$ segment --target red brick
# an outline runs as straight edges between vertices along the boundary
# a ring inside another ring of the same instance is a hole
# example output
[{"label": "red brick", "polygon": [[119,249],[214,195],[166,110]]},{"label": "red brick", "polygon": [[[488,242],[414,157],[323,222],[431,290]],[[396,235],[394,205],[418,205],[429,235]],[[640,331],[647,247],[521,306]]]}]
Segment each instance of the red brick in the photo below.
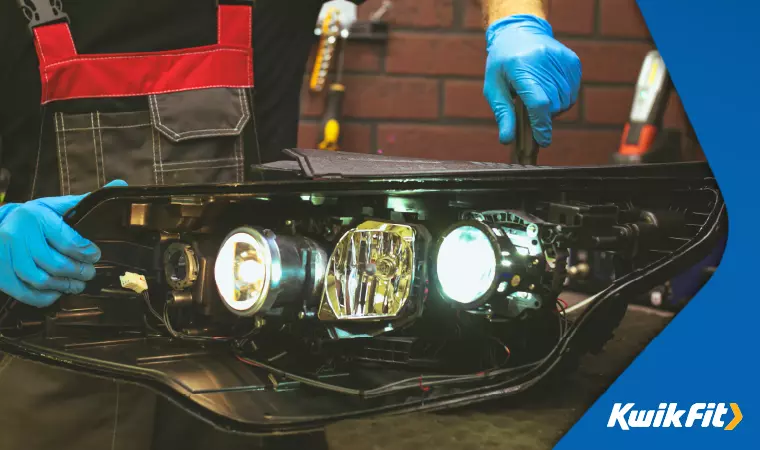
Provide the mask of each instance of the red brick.
[{"label": "red brick", "polygon": [[[376,72],[380,70],[381,64],[381,48],[375,44],[356,42],[351,42],[346,46],[344,58],[344,70],[348,71],[367,72]],[[317,45],[315,45],[312,49],[306,68],[307,75],[311,75],[314,65],[314,61]],[[331,64],[329,72],[334,73],[335,69],[335,64]],[[333,62],[337,62],[337,57]]]},{"label": "red brick", "polygon": [[463,0],[464,4],[464,27],[468,29],[484,29],[485,19],[482,11],[481,2],[482,0]]},{"label": "red brick", "polygon": [[632,105],[634,89],[633,86],[627,87],[593,87],[589,86],[584,88],[583,98],[585,113],[585,119],[587,123],[600,124],[623,124],[627,122],[629,118]]},{"label": "red brick", "polygon": [[672,93],[663,119],[663,126],[669,128],[677,128],[683,130],[687,128],[688,119],[684,110],[683,106],[677,93]]},{"label": "red brick", "polygon": [[646,54],[652,49],[652,44],[633,42],[612,42],[565,39],[564,43],[576,52],[582,63],[583,81],[612,82],[627,82],[632,83],[636,81]]},{"label": "red brick", "polygon": [[611,155],[618,150],[621,138],[621,132],[613,130],[556,129],[553,134],[553,144],[539,152],[539,164],[544,165],[568,166],[599,165],[609,164]]},{"label": "red brick", "polygon": [[[371,146],[371,130],[369,125],[348,123],[343,125],[343,140],[342,151],[347,151],[361,153],[369,153]],[[312,149],[317,147],[318,133],[318,124],[314,122],[301,122],[299,125],[298,148],[303,148]]]},{"label": "red brick", "polygon": [[636,37],[645,38],[649,37],[649,32],[635,0],[600,0],[600,30],[602,34],[607,36],[630,37]]},{"label": "red brick", "polygon": [[392,34],[388,46],[388,53],[386,63],[386,70],[390,73],[444,75],[458,75],[483,76],[485,61],[485,37],[480,35],[453,35],[430,33],[421,34],[398,32]]},{"label": "red brick", "polygon": [[[437,159],[508,162],[511,157],[512,147],[499,144],[497,127],[477,126],[454,126],[391,124],[381,124],[378,128],[378,146],[386,155],[401,156],[408,156]],[[560,129],[554,131],[553,144],[549,147],[541,150],[539,154],[539,163],[543,165],[589,165],[608,164],[612,154],[617,150],[621,137],[620,132],[612,130],[588,130]]]},{"label": "red brick", "polygon": [[[629,119],[634,93],[634,87],[585,87],[584,102],[587,123],[600,124],[625,124]],[[687,120],[678,95],[674,92],[669,99],[663,121],[665,127],[672,128],[685,129]]]},{"label": "red brick", "polygon": [[446,80],[445,85],[444,115],[448,117],[465,118],[493,119],[494,117],[491,109],[483,95],[483,81]]},{"label": "red brick", "polygon": [[[550,0],[550,10],[548,18],[555,33],[574,34],[590,34],[594,32],[595,12],[595,0]],[[484,21],[481,6],[481,0],[464,0],[464,27],[468,29],[484,29]]]},{"label": "red brick", "polygon": [[[445,85],[444,116],[457,118],[494,119],[493,112],[482,94],[483,86],[483,81],[451,80],[446,80]],[[577,105],[566,112],[555,118],[555,120],[563,122],[578,120],[578,110]]]},{"label": "red brick", "polygon": [[385,155],[417,157],[435,159],[507,162],[512,149],[500,144],[498,140],[498,132],[496,126],[460,126],[438,125],[394,124],[380,124],[377,131],[378,147]]},{"label": "red brick", "polygon": [[[392,7],[382,19],[387,21],[395,27],[404,27],[425,28],[432,27],[443,28],[450,27],[453,22],[453,0],[395,0]],[[382,0],[369,0],[359,8],[359,19],[367,20],[380,7],[383,2]]]},{"label": "red brick", "polygon": [[[348,76],[343,79],[347,90],[344,99],[343,112],[346,117],[367,118],[428,119],[438,119],[439,101],[438,81],[429,79],[405,77],[400,78],[377,76]],[[323,113],[325,102],[325,93],[315,94],[304,87],[301,98],[302,114],[308,117],[318,117]]]},{"label": "red brick", "polygon": [[583,35],[591,34],[594,32],[595,16],[595,0],[551,0],[549,4],[550,8],[548,19],[555,33]]},{"label": "red brick", "polygon": [[561,122],[573,122],[577,121],[580,117],[580,105],[583,100],[579,99],[570,109],[555,117],[554,121]]}]

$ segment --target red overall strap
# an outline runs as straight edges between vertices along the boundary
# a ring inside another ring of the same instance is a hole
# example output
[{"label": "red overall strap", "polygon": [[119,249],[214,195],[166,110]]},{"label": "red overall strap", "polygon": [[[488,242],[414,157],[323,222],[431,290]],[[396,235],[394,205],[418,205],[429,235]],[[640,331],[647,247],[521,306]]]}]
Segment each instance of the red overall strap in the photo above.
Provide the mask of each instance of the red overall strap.
[{"label": "red overall strap", "polygon": [[42,85],[42,104],[57,100],[87,98],[137,96],[215,87],[247,88],[253,86],[252,7],[244,5],[218,5],[218,42],[213,45],[172,51],[122,54],[102,54],[82,55],[77,53],[67,22],[43,25],[34,28],[34,38],[39,60]]}]

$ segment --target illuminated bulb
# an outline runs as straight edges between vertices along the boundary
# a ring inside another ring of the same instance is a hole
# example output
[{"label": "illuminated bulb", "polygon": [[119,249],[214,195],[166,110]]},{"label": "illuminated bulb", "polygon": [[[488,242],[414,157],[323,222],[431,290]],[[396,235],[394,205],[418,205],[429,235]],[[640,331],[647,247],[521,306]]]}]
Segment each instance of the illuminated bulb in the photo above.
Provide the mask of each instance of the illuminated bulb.
[{"label": "illuminated bulb", "polygon": [[271,275],[271,252],[264,238],[256,231],[234,233],[226,239],[219,251],[215,265],[215,280],[221,297],[225,304],[233,310],[243,312],[256,312],[261,308],[267,296]]},{"label": "illuminated bulb", "polygon": [[248,284],[252,284],[263,281],[266,275],[266,270],[263,264],[256,260],[247,260],[240,263],[237,270],[237,276],[239,281]]},{"label": "illuminated bulb", "polygon": [[473,226],[462,226],[451,231],[443,240],[438,250],[437,265],[437,276],[443,292],[451,300],[466,304],[476,301],[488,291],[494,279],[496,271],[496,259],[493,246],[487,235],[479,229]]}]

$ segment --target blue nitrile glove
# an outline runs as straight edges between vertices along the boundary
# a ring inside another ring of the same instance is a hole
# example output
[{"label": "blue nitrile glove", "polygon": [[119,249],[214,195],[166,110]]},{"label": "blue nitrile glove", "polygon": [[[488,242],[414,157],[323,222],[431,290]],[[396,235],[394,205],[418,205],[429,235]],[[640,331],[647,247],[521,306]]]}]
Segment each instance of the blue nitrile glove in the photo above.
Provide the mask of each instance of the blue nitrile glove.
[{"label": "blue nitrile glove", "polygon": [[[94,264],[99,260],[101,254],[96,245],[81,236],[64,222],[62,215],[75,206],[88,194],[81,195],[43,198],[20,204],[8,204],[0,207],[0,290],[23,303],[38,307],[49,306],[63,294],[76,294],[84,291],[85,283],[95,276]],[[114,180],[105,187],[126,186],[124,181]]]},{"label": "blue nitrile glove", "polygon": [[499,140],[506,145],[515,139],[515,112],[510,92],[517,92],[528,110],[535,140],[542,147],[549,146],[552,138],[552,116],[569,109],[577,100],[581,78],[581,62],[576,54],[554,38],[552,28],[547,21],[532,15],[513,15],[493,23],[486,32],[488,54],[486,66],[484,94],[494,112],[499,128]]}]

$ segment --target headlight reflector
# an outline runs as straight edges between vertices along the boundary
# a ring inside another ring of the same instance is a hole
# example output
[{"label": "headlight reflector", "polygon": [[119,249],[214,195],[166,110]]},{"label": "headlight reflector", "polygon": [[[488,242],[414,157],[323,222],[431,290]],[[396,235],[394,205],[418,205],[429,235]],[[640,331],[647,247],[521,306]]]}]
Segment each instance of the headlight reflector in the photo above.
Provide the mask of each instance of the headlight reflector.
[{"label": "headlight reflector", "polygon": [[406,307],[410,299],[421,297],[422,293],[417,281],[425,281],[418,279],[417,257],[418,249],[426,249],[427,239],[419,234],[427,232],[420,227],[369,220],[349,231],[339,240],[329,261],[325,281],[325,288],[318,314],[319,320],[364,320],[373,321],[398,318],[409,312]]}]

